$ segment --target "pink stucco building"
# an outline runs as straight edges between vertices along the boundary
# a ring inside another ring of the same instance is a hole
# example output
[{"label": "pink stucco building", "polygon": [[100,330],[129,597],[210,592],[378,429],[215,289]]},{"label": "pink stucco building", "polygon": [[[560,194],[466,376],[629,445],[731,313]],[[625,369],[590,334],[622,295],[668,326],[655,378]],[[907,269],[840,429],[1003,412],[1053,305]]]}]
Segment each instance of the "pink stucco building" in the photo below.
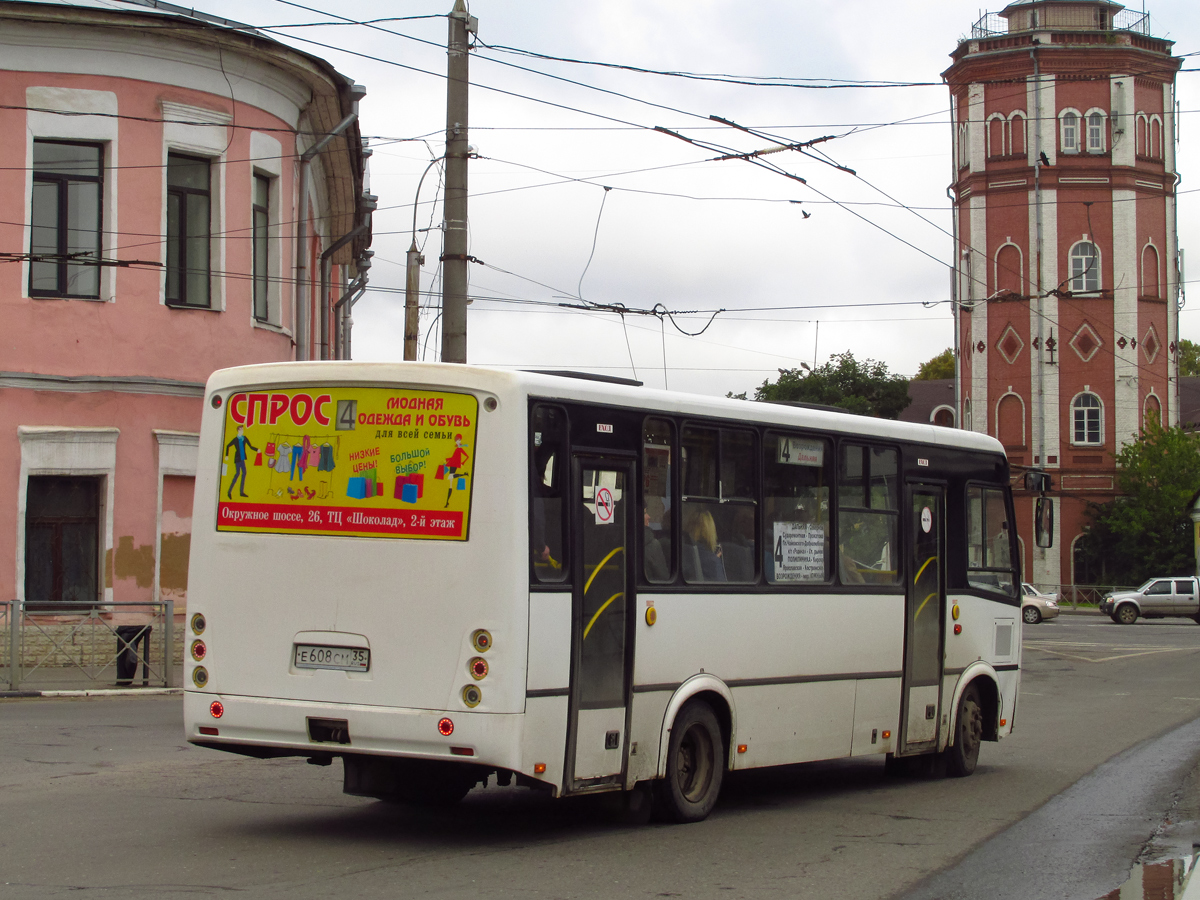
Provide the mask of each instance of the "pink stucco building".
[{"label": "pink stucco building", "polygon": [[362,90],[323,61],[280,44],[259,32],[171,7],[114,11],[85,3],[0,2],[0,391],[0,585],[36,610],[185,596],[197,438],[204,381],[215,368],[247,363],[340,356],[339,301],[360,289],[366,276],[372,197],[364,194],[365,156],[355,115]]}]

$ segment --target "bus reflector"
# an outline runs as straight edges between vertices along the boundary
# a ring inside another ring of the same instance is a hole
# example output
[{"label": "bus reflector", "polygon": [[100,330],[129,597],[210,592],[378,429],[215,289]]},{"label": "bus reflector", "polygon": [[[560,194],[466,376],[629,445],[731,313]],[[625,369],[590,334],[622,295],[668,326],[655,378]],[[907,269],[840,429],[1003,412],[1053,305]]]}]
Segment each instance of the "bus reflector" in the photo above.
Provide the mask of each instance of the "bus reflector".
[{"label": "bus reflector", "polygon": [[1001,728],[1007,725],[1007,720],[1003,718],[1000,721]]},{"label": "bus reflector", "polygon": [[891,730],[885,730],[881,733],[884,740],[890,739],[891,735]]},{"label": "bus reflector", "polygon": [[954,635],[958,635],[962,633],[962,624],[954,624]]},{"label": "bus reflector", "polygon": [[223,704],[219,701],[215,700],[210,704],[209,710],[212,717],[218,719],[222,717],[224,712]]},{"label": "bus reflector", "polygon": [[474,749],[467,747],[451,747],[450,750],[453,755],[464,756],[474,756]]},{"label": "bus reflector", "polygon": [[198,729],[199,733],[203,735],[219,736],[219,729],[211,726],[200,726]]},{"label": "bus reflector", "polygon": [[450,736],[454,730],[454,724],[450,718],[444,716],[437,724],[438,732],[444,736]]},{"label": "bus reflector", "polygon": [[192,658],[198,662],[203,660],[206,655],[206,646],[202,640],[196,640],[192,642],[190,650]]},{"label": "bus reflector", "polygon": [[748,749],[748,745],[744,744],[738,744],[737,747],[737,753],[742,754],[746,753]]},{"label": "bus reflector", "polygon": [[534,773],[539,775],[545,773],[547,768],[545,763],[535,763],[534,768]]},{"label": "bus reflector", "polygon": [[472,644],[477,651],[482,653],[487,651],[492,645],[492,638],[489,632],[484,629],[478,629],[472,633]]},{"label": "bus reflector", "polygon": [[469,661],[469,672],[475,680],[481,680],[488,674],[489,668],[487,661],[481,657],[475,657]]}]

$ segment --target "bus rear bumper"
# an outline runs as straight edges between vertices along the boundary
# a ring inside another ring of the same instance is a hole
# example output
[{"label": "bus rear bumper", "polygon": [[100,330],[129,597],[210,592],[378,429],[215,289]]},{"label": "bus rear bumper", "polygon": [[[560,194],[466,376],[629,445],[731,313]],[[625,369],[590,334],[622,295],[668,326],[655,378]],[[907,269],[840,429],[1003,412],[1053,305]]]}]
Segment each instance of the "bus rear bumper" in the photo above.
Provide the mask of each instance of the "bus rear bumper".
[{"label": "bus rear bumper", "polygon": [[[362,705],[262,698],[185,690],[184,703],[185,737],[189,742],[253,756],[319,756],[358,754],[463,762],[520,772],[521,715],[511,714],[388,708]],[[453,722],[453,730],[446,736],[439,729],[439,722],[445,718]],[[215,700],[222,705],[221,716],[214,718],[211,708]]]}]

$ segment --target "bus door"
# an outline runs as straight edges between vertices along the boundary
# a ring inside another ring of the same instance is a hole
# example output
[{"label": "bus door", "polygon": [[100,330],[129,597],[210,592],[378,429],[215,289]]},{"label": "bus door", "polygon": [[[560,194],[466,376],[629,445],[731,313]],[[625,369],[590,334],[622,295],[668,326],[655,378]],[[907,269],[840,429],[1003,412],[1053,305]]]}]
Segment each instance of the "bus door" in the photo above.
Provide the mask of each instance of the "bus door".
[{"label": "bus door", "polygon": [[631,462],[576,457],[573,510],[577,560],[573,590],[571,703],[567,755],[567,789],[584,790],[594,786],[621,782],[625,767],[632,645],[629,611],[633,609],[631,570],[633,563],[634,510],[637,495]]},{"label": "bus door", "polygon": [[907,754],[936,748],[940,710],[940,690],[943,668],[943,626],[945,601],[944,572],[945,521],[944,512],[944,489],[938,486],[909,485],[908,558],[905,615],[905,654],[902,714],[899,753]]}]

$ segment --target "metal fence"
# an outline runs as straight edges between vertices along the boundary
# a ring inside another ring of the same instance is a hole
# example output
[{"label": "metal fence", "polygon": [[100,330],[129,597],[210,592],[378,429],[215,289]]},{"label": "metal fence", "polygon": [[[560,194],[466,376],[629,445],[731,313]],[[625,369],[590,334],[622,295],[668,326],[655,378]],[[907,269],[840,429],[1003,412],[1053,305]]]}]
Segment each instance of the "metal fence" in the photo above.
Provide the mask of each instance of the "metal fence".
[{"label": "metal fence", "polygon": [[[985,13],[972,25],[971,38],[975,40],[1008,35],[1010,33],[1008,21],[996,13]],[[1140,12],[1136,10],[1124,9],[1114,15],[1112,23],[1112,31],[1127,31],[1149,36],[1149,14]],[[1055,26],[1047,26],[1042,30],[1052,30]]]},{"label": "metal fence", "polygon": [[1082,607],[1096,607],[1107,593],[1116,591],[1133,590],[1131,586],[1111,585],[1057,584],[1032,583],[1037,590],[1058,595],[1060,607],[1065,606],[1075,609]]},{"label": "metal fence", "polygon": [[174,602],[116,602],[75,613],[26,608],[26,602],[16,600],[0,603],[0,623],[3,627],[3,649],[0,653],[0,687],[13,691],[55,688],[96,688],[133,685],[171,687],[174,656]]}]

